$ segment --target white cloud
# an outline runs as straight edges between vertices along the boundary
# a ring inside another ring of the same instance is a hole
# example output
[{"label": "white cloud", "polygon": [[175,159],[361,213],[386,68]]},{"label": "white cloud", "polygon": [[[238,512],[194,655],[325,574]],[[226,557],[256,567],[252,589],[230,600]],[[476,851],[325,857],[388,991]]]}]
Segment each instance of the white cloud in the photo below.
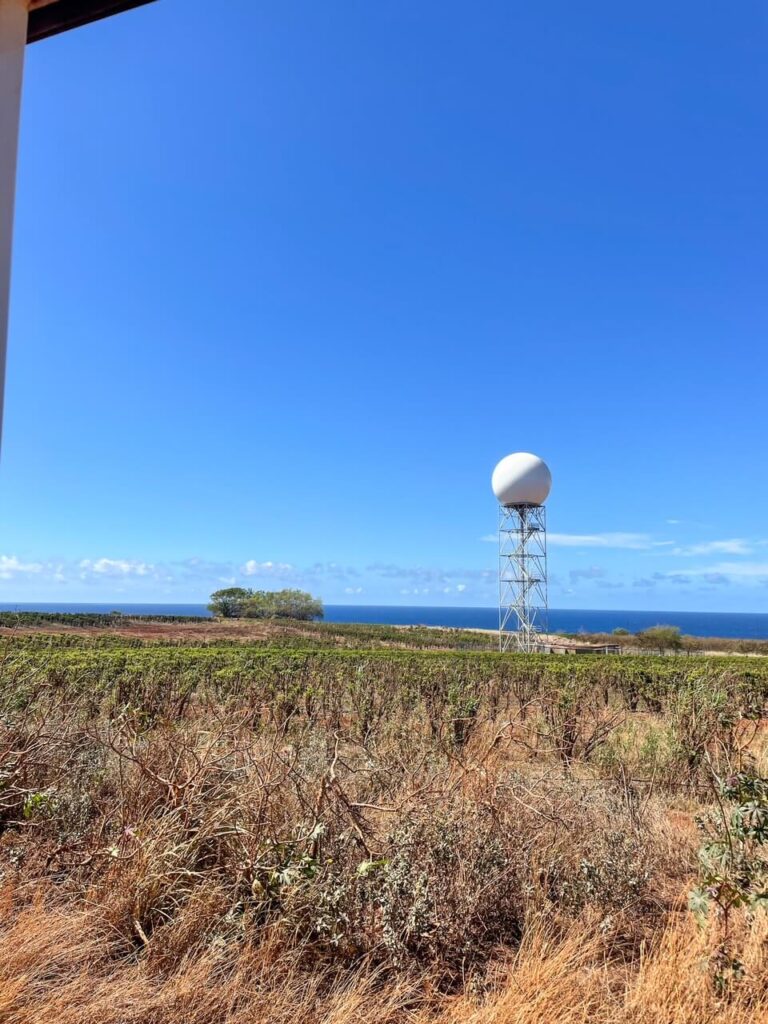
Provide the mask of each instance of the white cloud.
[{"label": "white cloud", "polygon": [[[679,556],[695,556],[715,554],[732,555],[750,555],[756,547],[766,545],[764,541],[751,542],[743,538],[729,538],[676,546],[672,540],[657,540],[650,534],[638,532],[610,531],[591,534],[576,534],[552,532],[547,535],[547,543],[553,547],[616,549],[645,551],[668,548],[667,554]],[[487,534],[480,539],[485,542],[498,542],[497,534]],[[679,523],[679,520],[666,520],[671,524]]]},{"label": "white cloud", "polygon": [[605,532],[593,534],[580,534],[548,533],[547,538],[548,544],[552,546],[584,548],[606,548],[636,550],[646,550],[669,545],[672,541],[656,541],[649,535],[645,533],[621,532]]},{"label": "white cloud", "polygon": [[688,575],[704,576],[717,575],[734,578],[749,579],[768,579],[768,562],[721,562],[711,566],[695,569],[685,569]]},{"label": "white cloud", "polygon": [[[384,578],[414,583],[432,584],[438,587],[453,586],[456,579],[463,579],[477,580],[483,582],[495,579],[495,573],[489,569],[466,569],[434,568],[419,566],[400,566],[393,564],[374,563],[368,566],[365,571]],[[412,592],[419,592],[418,587]]]},{"label": "white cloud", "polygon": [[10,579],[17,575],[39,574],[44,570],[44,565],[36,562],[22,562],[15,556],[0,555],[0,579]]},{"label": "white cloud", "polygon": [[730,582],[755,583],[763,583],[768,582],[768,562],[727,561],[710,565],[690,568],[686,566],[684,572],[655,572],[652,578],[659,582],[688,583],[694,578],[701,579],[710,584],[725,584]]},{"label": "white cloud", "polygon": [[344,588],[344,593],[346,594],[353,595],[360,594],[364,592],[362,587],[358,586],[359,587],[348,587],[350,586]]},{"label": "white cloud", "polygon": [[741,538],[730,538],[732,539],[717,540],[699,543],[684,547],[675,548],[670,554],[690,556],[714,554],[739,555],[747,555],[752,553],[753,549],[751,543]]},{"label": "white cloud", "polygon": [[465,584],[457,584],[456,589],[459,593],[463,592],[467,589],[467,585]]},{"label": "white cloud", "polygon": [[334,561],[328,562],[317,562],[307,568],[303,568],[300,572],[301,577],[305,579],[329,579],[339,581],[345,581],[350,578],[355,578],[360,575],[359,571],[353,567],[342,565]]},{"label": "white cloud", "polygon": [[293,564],[269,561],[259,562],[252,559],[246,562],[242,565],[240,570],[243,575],[248,576],[281,576],[292,575],[295,571]]},{"label": "white cloud", "polygon": [[85,559],[80,562],[81,578],[85,578],[90,574],[112,577],[137,576],[144,577],[153,574],[156,566],[143,562],[102,557],[96,560]]},{"label": "white cloud", "polygon": [[[617,531],[610,531],[592,534],[575,534],[552,532],[547,534],[548,545],[560,547],[648,550],[656,548],[671,546],[674,542],[670,540],[656,540],[650,535],[646,533]],[[498,543],[498,534],[486,534],[479,539],[484,542],[493,543]]]}]

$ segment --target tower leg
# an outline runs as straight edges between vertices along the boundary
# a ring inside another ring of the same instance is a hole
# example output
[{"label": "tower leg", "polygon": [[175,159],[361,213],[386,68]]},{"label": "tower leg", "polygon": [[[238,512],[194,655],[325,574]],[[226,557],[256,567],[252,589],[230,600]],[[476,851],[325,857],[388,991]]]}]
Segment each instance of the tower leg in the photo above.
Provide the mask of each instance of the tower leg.
[{"label": "tower leg", "polygon": [[499,543],[499,647],[502,652],[511,649],[530,652],[541,649],[541,635],[547,627],[546,519],[544,505],[520,505],[500,506]]},{"label": "tower leg", "polygon": [[11,272],[13,223],[19,124],[24,57],[26,42],[28,13],[26,0],[0,0],[0,440],[2,433]]}]

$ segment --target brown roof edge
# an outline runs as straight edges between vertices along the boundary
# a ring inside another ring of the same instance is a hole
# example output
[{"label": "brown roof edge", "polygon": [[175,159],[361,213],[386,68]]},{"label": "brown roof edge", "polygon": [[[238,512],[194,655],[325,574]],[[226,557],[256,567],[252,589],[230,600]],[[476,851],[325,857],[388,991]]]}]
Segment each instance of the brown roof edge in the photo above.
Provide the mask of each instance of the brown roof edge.
[{"label": "brown roof edge", "polygon": [[27,41],[31,43],[73,28],[79,27],[88,23],[141,6],[155,0],[55,0],[43,6],[36,7],[29,11]]}]

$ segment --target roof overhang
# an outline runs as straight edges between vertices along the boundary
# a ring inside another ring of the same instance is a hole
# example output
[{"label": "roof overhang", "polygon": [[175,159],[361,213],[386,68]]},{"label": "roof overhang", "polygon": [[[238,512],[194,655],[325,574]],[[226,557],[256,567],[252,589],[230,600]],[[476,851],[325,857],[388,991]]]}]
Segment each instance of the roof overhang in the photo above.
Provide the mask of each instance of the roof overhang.
[{"label": "roof overhang", "polygon": [[30,43],[145,4],[154,0],[31,0],[29,12],[27,42]]}]

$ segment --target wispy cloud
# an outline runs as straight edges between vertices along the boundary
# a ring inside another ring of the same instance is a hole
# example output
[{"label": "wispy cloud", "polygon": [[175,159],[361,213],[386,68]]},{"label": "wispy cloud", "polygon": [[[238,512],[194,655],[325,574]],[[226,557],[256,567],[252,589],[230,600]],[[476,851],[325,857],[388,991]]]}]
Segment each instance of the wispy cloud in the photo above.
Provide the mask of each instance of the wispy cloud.
[{"label": "wispy cloud", "polygon": [[490,569],[471,569],[397,565],[386,563],[376,563],[365,568],[358,568],[333,561],[319,562],[304,566],[268,558],[250,558],[240,562],[217,561],[195,556],[164,563],[125,557],[99,555],[72,560],[40,561],[23,560],[15,555],[0,555],[0,581],[22,581],[34,578],[38,583],[87,584],[89,588],[101,583],[117,593],[119,583],[136,592],[142,584],[161,585],[165,594],[172,588],[193,588],[198,591],[236,583],[297,585],[317,589],[336,585],[347,594],[363,594],[367,576],[399,582],[420,593],[430,587],[435,594],[445,588],[451,592],[462,593],[472,583],[483,583],[495,580],[495,572]]},{"label": "wispy cloud", "polygon": [[[768,542],[760,540],[752,541],[742,538],[730,538],[699,542],[688,545],[677,544],[671,539],[658,539],[649,533],[621,531],[607,531],[598,533],[586,534],[551,532],[547,535],[548,546],[555,547],[581,549],[605,549],[647,551],[657,551],[668,555],[693,557],[717,554],[739,556],[753,554],[756,548],[768,546]],[[495,534],[487,534],[480,539],[484,542],[496,543],[499,537]],[[680,520],[666,520],[670,524],[680,523]]]},{"label": "wispy cloud", "polygon": [[605,577],[605,570],[597,566],[590,566],[592,567],[572,570],[568,573],[571,584],[575,584],[580,580],[596,580]]},{"label": "wispy cloud", "polygon": [[460,594],[465,592],[469,587],[465,584],[455,584],[457,585],[436,586],[412,587],[400,588],[399,593],[403,596],[413,596],[435,594],[440,594],[447,595],[455,593]]},{"label": "wispy cloud", "polygon": [[495,580],[497,574],[489,569],[440,568],[419,566],[401,566],[389,563],[375,563],[366,567],[366,572],[383,578],[407,581],[424,584],[443,585],[459,580],[486,581]]},{"label": "wispy cloud", "polygon": [[673,541],[657,540],[647,533],[625,532],[616,531],[587,534],[551,533],[547,534],[547,541],[549,545],[558,547],[639,550],[649,550],[670,545]]},{"label": "wispy cloud", "polygon": [[674,555],[689,556],[697,556],[714,554],[735,555],[748,555],[753,553],[754,549],[752,543],[742,538],[731,538],[729,539],[707,541],[687,546],[676,547],[669,553]]},{"label": "wispy cloud", "polygon": [[95,560],[83,559],[79,564],[81,578],[86,578],[90,575],[103,576],[117,578],[129,576],[145,577],[154,574],[156,570],[154,565],[145,562],[102,557]]},{"label": "wispy cloud", "polygon": [[18,576],[29,575],[37,575],[43,572],[45,567],[42,563],[34,562],[23,562],[15,556],[0,555],[0,579],[11,579]]},{"label": "wispy cloud", "polygon": [[305,569],[301,570],[302,577],[306,579],[328,579],[340,581],[358,577],[360,573],[356,568],[343,565],[334,561],[327,562],[317,562]]},{"label": "wispy cloud", "polygon": [[291,563],[274,562],[270,560],[264,561],[259,561],[251,559],[240,566],[240,571],[243,576],[248,577],[269,577],[292,578],[297,575],[297,571]]},{"label": "wispy cloud", "polygon": [[[650,550],[657,547],[664,547],[674,544],[672,540],[655,540],[650,534],[637,532],[609,531],[590,534],[578,534],[551,532],[547,533],[547,542],[550,546],[574,548],[590,548],[640,550]],[[483,542],[492,543],[498,543],[498,534],[486,534],[479,539]]]},{"label": "wispy cloud", "polygon": [[168,568],[175,576],[190,580],[208,580],[215,579],[220,582],[225,582],[231,580],[236,570],[234,566],[228,562],[205,559],[197,556],[193,556],[179,561],[172,562]]},{"label": "wispy cloud", "polygon": [[710,577],[717,575],[731,579],[752,580],[768,580],[768,562],[754,561],[738,561],[736,562],[722,562],[704,567],[686,569],[686,573],[691,576]]},{"label": "wispy cloud", "polygon": [[[240,562],[210,560],[197,556],[165,563],[117,554],[65,560],[23,558],[13,554],[0,554],[0,581],[7,596],[57,591],[81,588],[104,593],[149,594],[206,594],[219,587],[232,585],[271,586],[298,586],[326,596],[373,594],[378,599],[386,593],[424,597],[431,594],[442,599],[452,594],[490,601],[497,577],[497,569],[399,564],[380,561],[358,568],[333,561],[317,562],[304,566],[271,558],[250,558]],[[767,542],[736,537],[707,541],[667,550],[670,541],[658,540],[650,533],[615,532],[588,534],[551,534],[550,543],[563,549],[557,557],[566,563],[550,576],[550,584],[568,594],[572,589],[632,587],[643,590],[685,587],[768,586]],[[634,579],[590,561],[603,561],[598,552],[614,548],[642,553],[644,563],[655,554],[667,556],[661,564],[647,568]],[[566,564],[582,548],[581,564]],[[671,562],[669,555],[686,555]],[[760,550],[762,558],[747,555]],[[709,556],[716,555],[731,556],[720,560]]]},{"label": "wispy cloud", "polygon": [[683,572],[656,572],[651,576],[654,582],[678,585],[687,585],[697,582],[703,582],[711,586],[724,586],[730,584],[755,585],[768,585],[768,562],[756,561],[724,561],[705,566],[687,566]]}]

